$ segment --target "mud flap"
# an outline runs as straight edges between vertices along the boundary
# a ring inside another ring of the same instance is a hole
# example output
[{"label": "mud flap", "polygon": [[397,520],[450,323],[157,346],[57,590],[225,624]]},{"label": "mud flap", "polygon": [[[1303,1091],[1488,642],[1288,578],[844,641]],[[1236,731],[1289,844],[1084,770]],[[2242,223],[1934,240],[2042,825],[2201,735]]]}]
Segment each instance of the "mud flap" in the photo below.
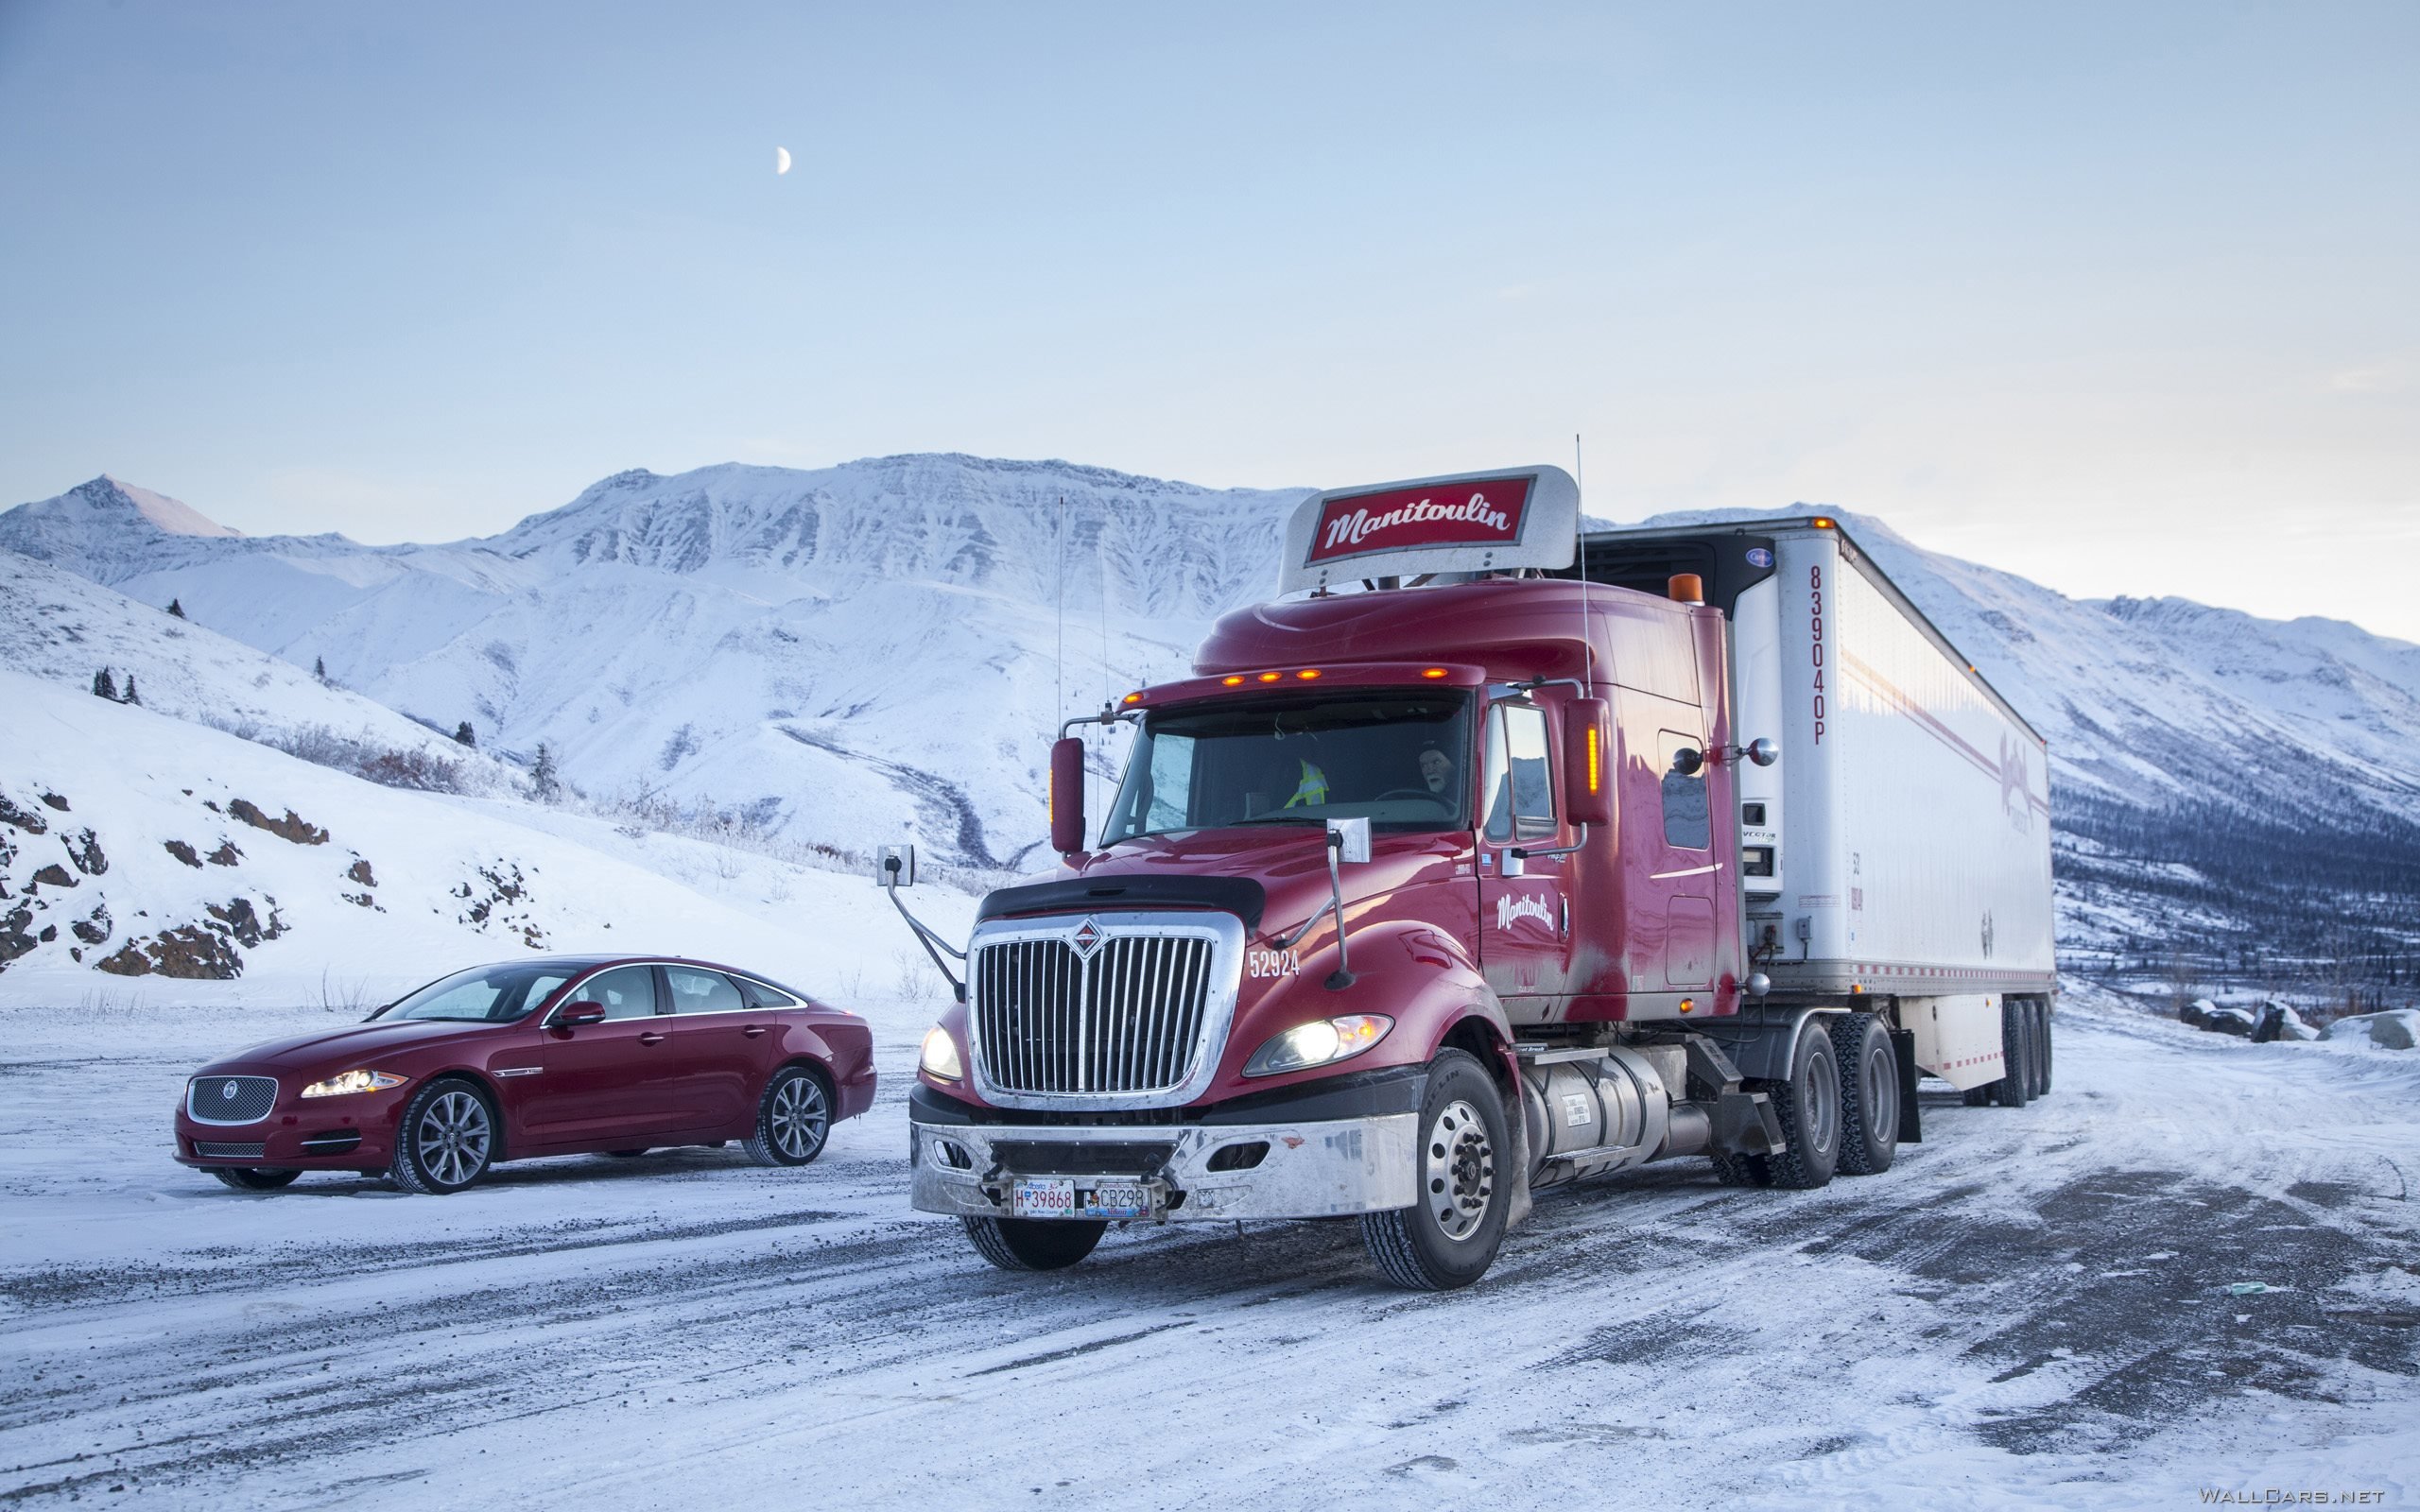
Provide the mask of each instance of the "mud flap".
[{"label": "mud flap", "polygon": [[1506,1114],[1512,1150],[1513,1177],[1508,1200],[1506,1232],[1522,1224],[1531,1212],[1533,1204],[1530,1177],[1530,1161],[1527,1137],[1526,1110],[1517,1106]]},{"label": "mud flap", "polygon": [[1913,1032],[1902,1029],[1890,1029],[1888,1033],[1893,1048],[1900,1089],[1897,1142],[1910,1144],[1922,1143],[1918,1085],[1921,1074],[1916,1062]]},{"label": "mud flap", "polygon": [[1780,1153],[1788,1146],[1767,1093],[1732,1090],[1718,1094],[1713,1120],[1713,1143],[1716,1147],[1735,1154],[1766,1156]]}]

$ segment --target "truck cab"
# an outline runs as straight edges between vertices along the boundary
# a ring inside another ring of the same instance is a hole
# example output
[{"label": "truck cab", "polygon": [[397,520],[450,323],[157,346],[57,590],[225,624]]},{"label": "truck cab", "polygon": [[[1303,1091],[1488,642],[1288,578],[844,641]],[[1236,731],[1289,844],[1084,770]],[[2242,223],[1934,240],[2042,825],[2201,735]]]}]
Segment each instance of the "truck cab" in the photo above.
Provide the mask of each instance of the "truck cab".
[{"label": "truck cab", "polygon": [[1197,651],[1190,678],[1130,692],[1102,718],[1133,728],[1124,774],[1097,824],[1082,814],[1081,746],[1063,731],[1052,764],[1053,876],[992,892],[967,945],[960,999],[928,1036],[910,1110],[915,1207],[961,1217],[977,1248],[1004,1268],[1052,1268],[1080,1260],[1110,1223],[1357,1216],[1377,1268],[1400,1285],[1435,1290],[1477,1280],[1539,1186],[1653,1160],[1707,1153],[1724,1180],[1811,1185],[1830,1178],[1842,1137],[1895,1145],[1913,1074],[1886,1026],[1844,1047],[1823,1023],[1821,1066],[1797,1066],[1814,1007],[1772,1014],[1744,937],[1738,772],[1775,760],[1771,740],[1736,740],[1727,620],[1685,574],[1658,593],[1547,576],[1576,563],[1577,488],[1557,469],[1533,468],[1314,495],[1288,533],[1288,597],[1229,613]]}]

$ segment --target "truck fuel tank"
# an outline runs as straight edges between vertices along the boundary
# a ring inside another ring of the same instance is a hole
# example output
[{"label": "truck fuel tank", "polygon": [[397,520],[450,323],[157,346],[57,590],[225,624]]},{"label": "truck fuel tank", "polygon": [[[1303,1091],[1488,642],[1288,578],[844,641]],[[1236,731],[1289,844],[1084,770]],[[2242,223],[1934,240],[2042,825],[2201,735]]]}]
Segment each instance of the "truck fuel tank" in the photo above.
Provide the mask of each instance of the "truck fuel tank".
[{"label": "truck fuel tank", "polygon": [[1685,1076],[1680,1049],[1591,1048],[1540,1052],[1522,1057],[1522,1089],[1533,1188],[1555,1184],[1577,1177],[1704,1149],[1711,1130],[1704,1110],[1681,1101],[1674,1091]]}]

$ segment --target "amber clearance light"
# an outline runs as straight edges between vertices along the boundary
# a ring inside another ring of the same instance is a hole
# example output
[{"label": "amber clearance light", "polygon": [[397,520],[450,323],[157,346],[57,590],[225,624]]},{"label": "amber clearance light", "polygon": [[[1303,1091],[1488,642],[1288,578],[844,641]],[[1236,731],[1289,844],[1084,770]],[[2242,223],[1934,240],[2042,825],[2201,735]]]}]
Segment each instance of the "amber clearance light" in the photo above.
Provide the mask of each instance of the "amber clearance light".
[{"label": "amber clearance light", "polygon": [[1431,667],[1423,670],[1421,675],[1426,679],[1442,679],[1449,675],[1448,669],[1442,667]]},{"label": "amber clearance light", "polygon": [[1601,791],[1601,781],[1600,730],[1593,726],[1585,730],[1586,763],[1586,778],[1587,791],[1592,794]]},{"label": "amber clearance light", "polygon": [[1246,679],[1241,675],[1230,675],[1221,679],[1223,686],[1233,687],[1242,685]]},{"label": "amber clearance light", "polygon": [[1316,679],[1322,676],[1321,670],[1314,668],[1298,670],[1295,675],[1298,679],[1308,680]]},{"label": "amber clearance light", "polygon": [[1817,516],[1813,518],[1810,523],[1813,527],[1821,529],[1836,529],[1836,522],[1829,517]]},{"label": "amber clearance light", "polygon": [[1259,673],[1257,680],[1264,683],[1275,682],[1281,679],[1282,674],[1273,671]]},{"label": "amber clearance light", "polygon": [[1142,702],[1144,696],[1140,691],[1129,693],[1122,700],[1123,704],[1131,705]]}]

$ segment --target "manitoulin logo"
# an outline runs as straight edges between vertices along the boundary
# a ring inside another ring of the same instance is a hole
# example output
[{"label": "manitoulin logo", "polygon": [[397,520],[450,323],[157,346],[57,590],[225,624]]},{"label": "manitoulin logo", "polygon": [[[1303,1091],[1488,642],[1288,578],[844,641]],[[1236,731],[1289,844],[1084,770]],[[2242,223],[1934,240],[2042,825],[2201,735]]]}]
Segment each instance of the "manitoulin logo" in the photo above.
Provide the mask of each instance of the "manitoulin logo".
[{"label": "manitoulin logo", "polygon": [[1497,927],[1501,930],[1510,930],[1518,919],[1533,919],[1544,924],[1551,923],[1552,913],[1544,896],[1508,894],[1498,896],[1495,908]]},{"label": "manitoulin logo", "polygon": [[1323,500],[1307,549],[1307,563],[1402,550],[1509,546],[1517,544],[1533,481],[1529,476],[1467,480],[1341,495]]},{"label": "manitoulin logo", "polygon": [[1509,535],[1512,524],[1506,513],[1494,507],[1482,493],[1475,493],[1461,505],[1439,504],[1426,498],[1374,516],[1366,507],[1329,521],[1320,548],[1324,552],[1360,543],[1374,534],[1402,525],[1433,523],[1469,523],[1486,531]]}]

